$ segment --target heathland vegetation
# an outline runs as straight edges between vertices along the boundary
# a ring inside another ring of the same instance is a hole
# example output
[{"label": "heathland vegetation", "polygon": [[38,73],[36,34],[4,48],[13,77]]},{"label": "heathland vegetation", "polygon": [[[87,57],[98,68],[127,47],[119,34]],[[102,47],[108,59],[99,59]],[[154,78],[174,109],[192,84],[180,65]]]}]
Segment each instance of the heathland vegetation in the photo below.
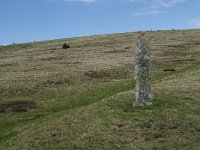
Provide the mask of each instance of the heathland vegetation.
[{"label": "heathland vegetation", "polygon": [[[147,33],[150,40],[152,69],[152,83],[154,98],[153,105],[145,107],[133,107],[133,103],[135,99],[134,92],[135,85],[134,76],[134,60],[135,42],[137,33],[128,33],[64,39],[41,42],[37,42],[22,44],[18,44],[0,47],[0,149],[4,150],[9,149],[49,149],[149,149],[200,149],[200,143],[200,35],[200,30],[173,30],[169,31],[151,31]],[[64,50],[62,46],[66,43],[71,46]]]}]

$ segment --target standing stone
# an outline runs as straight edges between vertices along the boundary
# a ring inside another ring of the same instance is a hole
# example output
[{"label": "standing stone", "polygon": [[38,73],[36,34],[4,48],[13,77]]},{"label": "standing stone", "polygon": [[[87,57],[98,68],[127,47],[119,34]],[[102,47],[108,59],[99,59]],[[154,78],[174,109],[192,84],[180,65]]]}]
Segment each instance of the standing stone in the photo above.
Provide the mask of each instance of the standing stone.
[{"label": "standing stone", "polygon": [[150,78],[150,60],[149,45],[147,37],[145,32],[140,32],[137,37],[136,43],[135,62],[135,75],[136,85],[136,89],[135,93],[136,99],[135,105],[138,106],[142,106],[151,105],[153,100],[152,90]]}]

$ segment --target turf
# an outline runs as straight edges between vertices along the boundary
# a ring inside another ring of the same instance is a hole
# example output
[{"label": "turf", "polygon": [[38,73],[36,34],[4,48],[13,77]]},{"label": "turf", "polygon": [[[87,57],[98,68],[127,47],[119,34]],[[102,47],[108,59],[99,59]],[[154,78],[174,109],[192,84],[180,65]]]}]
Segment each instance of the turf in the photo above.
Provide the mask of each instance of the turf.
[{"label": "turf", "polygon": [[[129,33],[106,35],[101,35],[88,37],[54,40],[50,41],[18,44],[0,47],[0,106],[4,111],[0,112],[0,149],[89,149],[182,149],[200,149],[200,103],[199,99],[200,87],[200,30],[175,30],[171,31],[158,31],[148,32],[151,45],[152,75],[152,79],[154,98],[153,106],[143,107],[134,107],[133,103],[135,99],[134,94],[135,81],[134,80],[134,61],[135,39],[137,33]],[[70,49],[62,49],[64,42],[70,45]],[[29,104],[34,104],[34,107],[27,107],[24,103]]]}]

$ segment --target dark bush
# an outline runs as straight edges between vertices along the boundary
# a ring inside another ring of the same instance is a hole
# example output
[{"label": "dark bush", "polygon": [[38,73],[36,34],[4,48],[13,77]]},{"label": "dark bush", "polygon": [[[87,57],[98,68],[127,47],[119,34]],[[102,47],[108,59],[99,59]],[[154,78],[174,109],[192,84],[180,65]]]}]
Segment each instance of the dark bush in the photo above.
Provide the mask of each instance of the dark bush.
[{"label": "dark bush", "polygon": [[62,48],[65,49],[71,48],[70,47],[70,45],[69,45],[65,43],[66,44],[63,44]]}]

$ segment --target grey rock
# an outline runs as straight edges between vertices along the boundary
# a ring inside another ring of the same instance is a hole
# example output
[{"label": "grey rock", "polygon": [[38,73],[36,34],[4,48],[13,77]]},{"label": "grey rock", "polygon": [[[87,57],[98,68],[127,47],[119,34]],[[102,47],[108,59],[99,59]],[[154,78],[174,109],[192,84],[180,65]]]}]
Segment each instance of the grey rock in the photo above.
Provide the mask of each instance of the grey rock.
[{"label": "grey rock", "polygon": [[140,32],[137,37],[136,43],[135,62],[135,73],[136,87],[135,92],[136,100],[134,105],[138,106],[142,106],[151,105],[153,100],[153,96],[151,84],[150,70],[151,70],[150,58],[150,54],[149,51],[150,51],[148,38],[146,37],[146,33],[142,32]]}]

